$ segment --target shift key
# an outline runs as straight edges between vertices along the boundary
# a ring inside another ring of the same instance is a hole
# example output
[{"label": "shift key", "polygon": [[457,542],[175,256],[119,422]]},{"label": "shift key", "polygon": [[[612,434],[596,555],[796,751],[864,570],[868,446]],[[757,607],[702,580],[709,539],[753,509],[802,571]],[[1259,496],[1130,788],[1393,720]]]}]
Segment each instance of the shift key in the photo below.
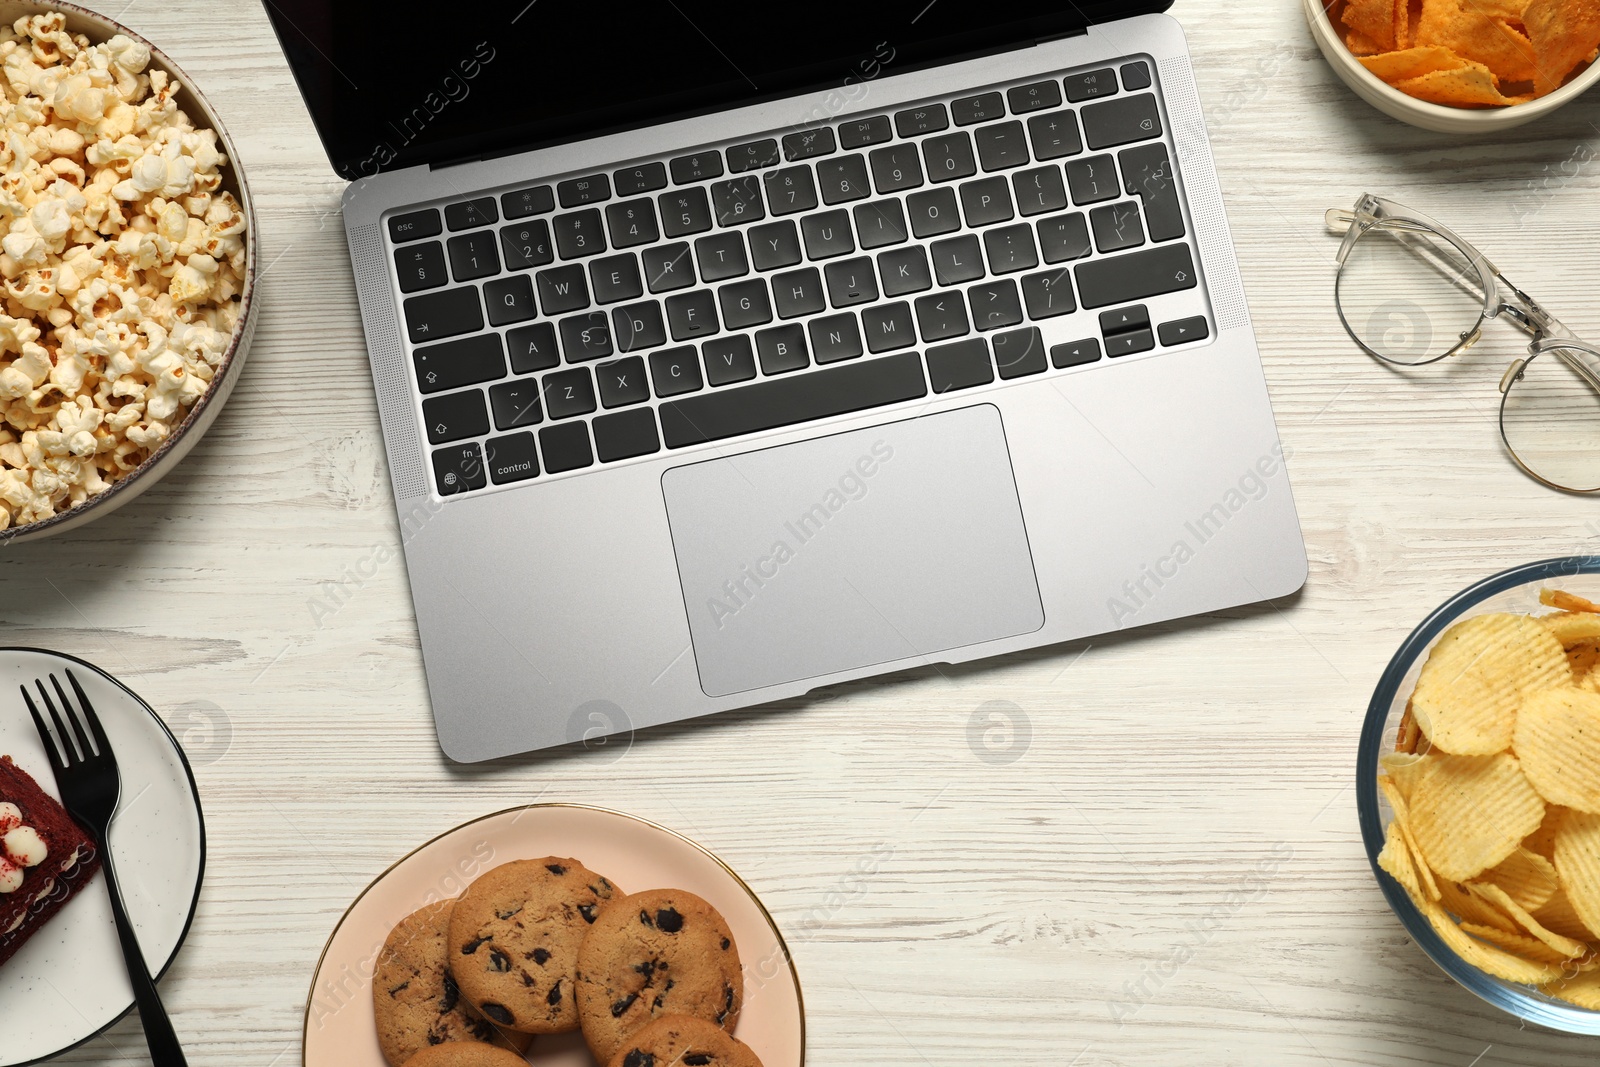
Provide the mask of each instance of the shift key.
[{"label": "shift key", "polygon": [[1075,269],[1081,306],[1085,308],[1094,308],[1142,300],[1157,295],[1193,288],[1198,282],[1189,246],[1182,242],[1081,264]]},{"label": "shift key", "polygon": [[415,344],[476,331],[483,328],[482,310],[476,285],[412,297],[404,301],[403,306],[410,341]]},{"label": "shift key", "polygon": [[416,349],[414,359],[419,390],[426,394],[497,379],[506,375],[506,368],[500,336],[495,332]]}]

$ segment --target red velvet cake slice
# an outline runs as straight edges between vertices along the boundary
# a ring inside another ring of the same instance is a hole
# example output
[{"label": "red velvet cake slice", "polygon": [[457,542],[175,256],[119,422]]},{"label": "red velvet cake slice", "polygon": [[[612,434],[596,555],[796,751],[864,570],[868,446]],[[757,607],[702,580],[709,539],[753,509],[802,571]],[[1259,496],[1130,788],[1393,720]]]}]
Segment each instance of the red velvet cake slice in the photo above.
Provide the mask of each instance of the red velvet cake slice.
[{"label": "red velvet cake slice", "polygon": [[93,844],[58,802],[46,794],[28,774],[15,765],[10,756],[0,756],[0,965],[4,964],[91,879],[100,866],[100,858]]}]

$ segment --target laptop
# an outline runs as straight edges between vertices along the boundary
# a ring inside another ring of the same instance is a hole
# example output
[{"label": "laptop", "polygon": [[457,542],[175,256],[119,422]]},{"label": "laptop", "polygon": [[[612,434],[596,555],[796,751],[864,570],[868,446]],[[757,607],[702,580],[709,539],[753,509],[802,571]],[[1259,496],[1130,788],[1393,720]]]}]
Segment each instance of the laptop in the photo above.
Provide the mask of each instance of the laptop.
[{"label": "laptop", "polygon": [[981,659],[1287,595],[1304,584],[1306,557],[1183,36],[1162,0],[1065,4],[1057,0],[945,0],[763,8],[686,0],[621,5],[518,0],[415,21],[371,1],[271,0],[266,5],[335,170],[350,181],[342,209],[440,745],[463,763],[610,736],[906,669]]}]

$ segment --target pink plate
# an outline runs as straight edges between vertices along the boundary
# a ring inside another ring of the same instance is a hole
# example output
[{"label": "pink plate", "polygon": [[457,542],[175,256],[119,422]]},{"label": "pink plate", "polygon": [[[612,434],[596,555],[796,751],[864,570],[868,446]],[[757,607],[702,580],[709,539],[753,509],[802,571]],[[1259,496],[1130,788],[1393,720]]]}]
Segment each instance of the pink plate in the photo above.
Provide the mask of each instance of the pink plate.
[{"label": "pink plate", "polygon": [[[655,888],[683,889],[704,897],[723,914],[734,934],[745,972],[745,1003],[735,1034],[759,1055],[765,1067],[804,1067],[804,1012],[800,986],[784,940],[763,905],[739,876],[703,847],[662,826],[622,813],[583,805],[537,804],[506,810],[471,821],[422,845],[375,880],[346,911],[327,943],[311,984],[303,1033],[303,1067],[386,1067],[377,1039],[370,984],[377,955],[391,929],[408,914],[432,902],[456,896],[477,876],[506,861],[555,855],[575,858],[632,893]],[[536,1038],[527,1059],[538,1067],[594,1067],[578,1034]]]}]

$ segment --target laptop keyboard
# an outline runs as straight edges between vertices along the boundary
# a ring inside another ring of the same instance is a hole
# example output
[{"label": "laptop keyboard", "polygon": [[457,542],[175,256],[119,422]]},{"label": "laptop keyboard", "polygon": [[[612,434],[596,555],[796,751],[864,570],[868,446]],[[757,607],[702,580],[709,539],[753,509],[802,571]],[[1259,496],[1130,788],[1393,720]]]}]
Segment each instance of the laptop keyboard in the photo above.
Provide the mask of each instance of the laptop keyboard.
[{"label": "laptop keyboard", "polygon": [[[391,215],[387,225],[436,491],[450,495],[605,465],[705,443],[1206,340],[1212,332],[1204,313],[1153,323],[1144,300],[1197,287],[1197,274],[1148,63],[1134,61],[876,115],[854,117],[712,149]],[[1083,336],[1047,344],[1042,328],[1065,315]]]}]

